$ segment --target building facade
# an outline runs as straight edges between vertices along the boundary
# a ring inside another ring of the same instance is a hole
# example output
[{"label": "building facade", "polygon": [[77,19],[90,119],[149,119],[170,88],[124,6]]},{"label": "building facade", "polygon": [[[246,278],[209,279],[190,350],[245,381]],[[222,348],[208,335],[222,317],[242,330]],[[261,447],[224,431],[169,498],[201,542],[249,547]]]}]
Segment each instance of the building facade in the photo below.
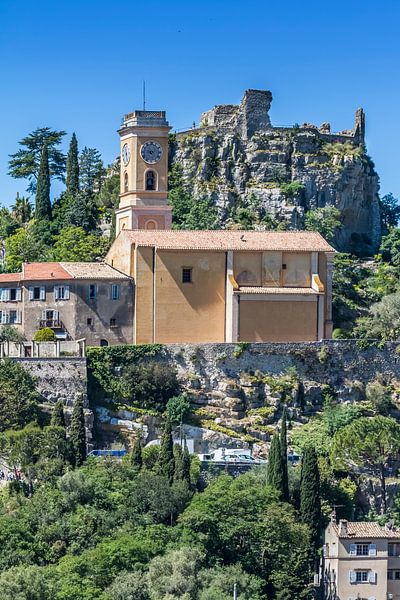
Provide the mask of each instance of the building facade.
[{"label": "building facade", "polygon": [[21,273],[7,274],[0,274],[0,319],[2,325],[10,324],[16,327],[28,340],[32,340],[38,330],[47,327],[51,328],[59,340],[76,340],[85,338],[88,345],[104,345],[122,343],[132,343],[133,319],[133,283],[130,277],[103,263],[85,263],[50,262],[46,263],[24,263]]},{"label": "building facade", "polygon": [[381,526],[377,523],[371,522],[350,522],[342,520],[337,523],[333,521],[329,524],[325,532],[324,557],[324,580],[325,600],[400,600],[400,531],[390,526]]},{"label": "building facade", "polygon": [[122,230],[107,255],[106,261],[117,269],[130,275],[135,282],[134,315],[134,343],[179,343],[291,341],[313,341],[331,337],[332,326],[331,312],[332,259],[334,251],[318,233],[308,232],[204,231],[134,231]]}]

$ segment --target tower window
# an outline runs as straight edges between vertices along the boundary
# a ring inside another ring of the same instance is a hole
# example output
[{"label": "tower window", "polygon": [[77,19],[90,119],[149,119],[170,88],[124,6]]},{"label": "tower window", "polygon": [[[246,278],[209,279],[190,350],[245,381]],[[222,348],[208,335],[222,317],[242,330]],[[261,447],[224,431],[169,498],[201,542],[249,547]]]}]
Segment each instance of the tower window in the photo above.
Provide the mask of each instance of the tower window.
[{"label": "tower window", "polygon": [[125,171],[124,178],[124,192],[128,192],[129,186],[128,174]]},{"label": "tower window", "polygon": [[156,188],[156,175],[154,171],[151,170],[146,172],[146,184],[145,189],[149,191],[154,191]]}]

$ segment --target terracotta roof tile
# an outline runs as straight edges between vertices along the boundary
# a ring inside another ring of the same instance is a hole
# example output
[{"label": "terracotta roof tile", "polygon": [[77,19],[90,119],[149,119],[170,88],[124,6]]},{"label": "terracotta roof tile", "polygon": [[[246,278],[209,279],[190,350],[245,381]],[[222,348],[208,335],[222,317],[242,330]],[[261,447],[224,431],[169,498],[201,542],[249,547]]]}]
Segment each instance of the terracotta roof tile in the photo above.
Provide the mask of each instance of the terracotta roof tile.
[{"label": "terracotta roof tile", "polygon": [[272,287],[250,286],[244,286],[234,291],[235,294],[255,294],[272,295],[285,294],[318,295],[318,292],[311,288],[279,287]]},{"label": "terracotta roof tile", "polygon": [[74,279],[128,279],[130,277],[105,263],[95,262],[61,262],[60,264]]},{"label": "terracotta roof tile", "polygon": [[23,263],[22,279],[27,281],[40,280],[64,280],[73,279],[73,277],[61,266],[59,262],[37,262],[33,263]]},{"label": "terracotta roof tile", "polygon": [[334,524],[333,528],[337,535],[341,538],[400,538],[400,531],[395,528],[390,529],[380,525],[375,522],[347,522],[347,534],[339,533],[340,529],[339,524]]},{"label": "terracotta roof tile", "polygon": [[1,273],[0,276],[0,284],[5,283],[19,282],[21,278],[21,273]]},{"label": "terracotta roof tile", "polygon": [[119,234],[138,246],[153,246],[164,249],[179,250],[217,250],[264,251],[271,250],[336,252],[319,233],[299,231],[293,232],[247,231],[214,230],[208,231],[168,230],[122,230]]}]

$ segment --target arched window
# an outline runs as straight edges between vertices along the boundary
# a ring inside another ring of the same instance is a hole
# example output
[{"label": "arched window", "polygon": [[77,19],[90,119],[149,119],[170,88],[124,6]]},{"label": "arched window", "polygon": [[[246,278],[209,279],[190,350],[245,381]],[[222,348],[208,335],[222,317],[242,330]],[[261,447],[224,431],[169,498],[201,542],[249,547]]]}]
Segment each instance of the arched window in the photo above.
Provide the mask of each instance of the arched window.
[{"label": "arched window", "polygon": [[124,178],[124,192],[128,192],[129,186],[128,174],[125,171]]},{"label": "arched window", "polygon": [[150,220],[146,222],[145,227],[146,230],[156,230],[157,228],[157,223],[155,221],[151,220]]},{"label": "arched window", "polygon": [[109,344],[107,340],[105,339],[101,339],[100,342],[100,346],[103,347],[107,347]]},{"label": "arched window", "polygon": [[145,185],[145,189],[149,191],[153,191],[156,190],[156,174],[154,171],[150,170],[146,172],[145,177],[146,180]]}]

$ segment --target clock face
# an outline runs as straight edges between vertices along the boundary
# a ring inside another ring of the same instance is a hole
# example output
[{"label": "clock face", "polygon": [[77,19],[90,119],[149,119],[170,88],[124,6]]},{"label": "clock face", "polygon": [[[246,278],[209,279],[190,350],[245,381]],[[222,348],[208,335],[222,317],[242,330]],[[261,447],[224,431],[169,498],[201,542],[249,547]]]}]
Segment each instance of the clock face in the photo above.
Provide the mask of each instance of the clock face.
[{"label": "clock face", "polygon": [[128,144],[124,144],[123,148],[122,149],[122,158],[125,166],[129,163],[130,157],[130,150]]},{"label": "clock face", "polygon": [[158,142],[152,141],[148,141],[143,144],[141,148],[141,155],[144,161],[149,164],[153,164],[158,162],[161,158],[163,153],[162,148]]}]

